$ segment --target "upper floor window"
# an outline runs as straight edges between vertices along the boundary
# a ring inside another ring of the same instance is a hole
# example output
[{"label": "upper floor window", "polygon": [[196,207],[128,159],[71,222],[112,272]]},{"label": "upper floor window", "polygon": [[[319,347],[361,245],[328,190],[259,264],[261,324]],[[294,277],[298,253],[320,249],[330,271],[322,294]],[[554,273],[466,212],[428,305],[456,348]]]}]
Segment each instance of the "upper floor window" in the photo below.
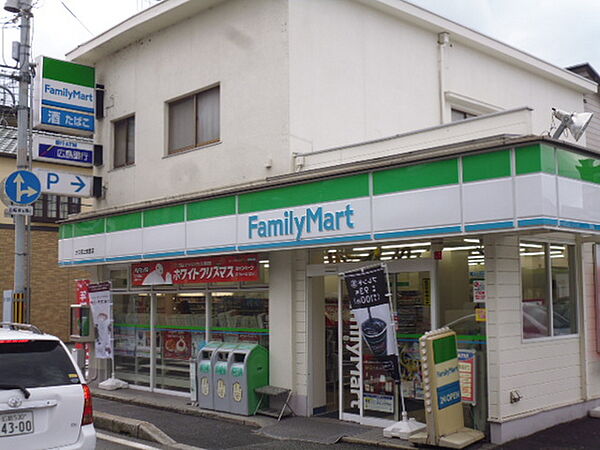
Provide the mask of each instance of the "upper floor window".
[{"label": "upper floor window", "polygon": [[168,104],[169,112],[168,153],[171,154],[220,141],[220,88],[217,86]]},{"label": "upper floor window", "polygon": [[32,220],[34,222],[45,222],[54,223],[59,220],[66,219],[69,214],[78,214],[81,210],[81,199],[72,197],[60,196],[49,194],[42,194],[38,200],[33,205],[34,208]]},{"label": "upper floor window", "polygon": [[524,339],[575,334],[577,331],[577,306],[575,284],[574,247],[570,245],[527,242],[520,242],[520,250],[522,289],[522,312],[523,334]]},{"label": "upper floor window", "polygon": [[451,111],[451,121],[454,122],[464,120],[469,118],[476,117],[476,114],[474,114],[456,109],[452,108]]},{"label": "upper floor window", "polygon": [[135,160],[134,148],[135,146],[135,117],[132,116],[127,118],[114,122],[114,167],[116,168],[134,164]]}]

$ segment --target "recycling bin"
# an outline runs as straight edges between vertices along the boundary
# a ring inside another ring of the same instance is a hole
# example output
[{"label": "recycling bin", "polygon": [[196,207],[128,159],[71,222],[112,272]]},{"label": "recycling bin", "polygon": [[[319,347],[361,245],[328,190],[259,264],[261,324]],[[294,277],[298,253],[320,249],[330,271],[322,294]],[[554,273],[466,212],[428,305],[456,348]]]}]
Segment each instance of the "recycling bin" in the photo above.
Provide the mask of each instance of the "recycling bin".
[{"label": "recycling bin", "polygon": [[196,393],[197,399],[197,403],[200,408],[207,409],[214,409],[214,384],[213,367],[215,363],[216,351],[222,344],[221,342],[211,341],[204,346],[199,352],[198,356],[196,381],[197,381]]},{"label": "recycling bin", "polygon": [[219,348],[214,351],[213,367],[213,382],[212,386],[214,391],[213,399],[214,401],[213,406],[216,411],[230,412],[230,394],[231,385],[229,371],[230,360],[233,354],[233,351],[238,347],[238,343],[224,343]]},{"label": "recycling bin", "polygon": [[240,344],[237,348],[233,350],[230,359],[229,377],[231,389],[230,408],[230,412],[247,416],[255,413],[259,400],[259,396],[255,393],[255,389],[269,384],[269,358],[267,349],[257,344]]}]

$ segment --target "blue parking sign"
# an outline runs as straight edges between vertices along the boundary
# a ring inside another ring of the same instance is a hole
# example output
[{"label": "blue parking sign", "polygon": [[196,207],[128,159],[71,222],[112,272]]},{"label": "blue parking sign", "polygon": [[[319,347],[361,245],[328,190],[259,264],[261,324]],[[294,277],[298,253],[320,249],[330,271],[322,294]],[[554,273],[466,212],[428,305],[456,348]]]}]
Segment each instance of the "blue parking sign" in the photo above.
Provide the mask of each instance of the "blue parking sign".
[{"label": "blue parking sign", "polygon": [[41,183],[37,176],[32,172],[25,170],[18,170],[9,175],[4,182],[4,190],[7,197],[14,203],[18,205],[27,205],[36,201],[41,194]]}]

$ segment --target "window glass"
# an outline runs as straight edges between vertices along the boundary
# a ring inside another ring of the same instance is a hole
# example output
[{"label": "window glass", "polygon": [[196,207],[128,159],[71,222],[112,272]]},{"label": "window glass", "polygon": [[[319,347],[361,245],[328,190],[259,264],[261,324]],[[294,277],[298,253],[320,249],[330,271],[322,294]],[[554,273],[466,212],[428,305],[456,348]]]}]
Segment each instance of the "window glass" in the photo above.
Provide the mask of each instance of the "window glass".
[{"label": "window glass", "polygon": [[74,198],[62,196],[58,196],[51,194],[42,194],[38,200],[34,204],[34,213],[32,219],[35,222],[45,222],[54,223],[61,219],[67,218],[69,214],[75,214],[80,212],[81,208],[81,200],[78,198]]},{"label": "window glass", "polygon": [[243,342],[256,343],[268,348],[269,340],[268,291],[244,292],[222,291],[212,293],[212,320],[210,340],[229,342]]},{"label": "window glass", "polygon": [[169,104],[169,153],[174,152],[194,147],[195,142],[194,97],[188,97],[186,98]]},{"label": "window glass", "polygon": [[550,253],[552,281],[553,321],[554,335],[564,335],[577,333],[576,300],[574,293],[574,285],[572,277],[572,247],[561,245],[550,245]]},{"label": "window glass", "polygon": [[520,248],[521,271],[522,281],[522,293],[523,335],[525,339],[550,336],[549,316],[550,310],[549,306],[547,286],[548,282],[545,252],[545,247],[543,244],[522,242]]},{"label": "window glass", "polygon": [[120,167],[133,164],[134,162],[135,134],[135,120],[133,116],[114,123],[114,167]]},{"label": "window glass", "polygon": [[0,390],[3,385],[18,385],[27,388],[80,384],[79,379],[70,358],[58,341],[29,341],[20,343],[0,343]]},{"label": "window glass", "polygon": [[220,123],[219,98],[219,86],[197,94],[197,127],[196,144],[201,145],[219,140]]}]

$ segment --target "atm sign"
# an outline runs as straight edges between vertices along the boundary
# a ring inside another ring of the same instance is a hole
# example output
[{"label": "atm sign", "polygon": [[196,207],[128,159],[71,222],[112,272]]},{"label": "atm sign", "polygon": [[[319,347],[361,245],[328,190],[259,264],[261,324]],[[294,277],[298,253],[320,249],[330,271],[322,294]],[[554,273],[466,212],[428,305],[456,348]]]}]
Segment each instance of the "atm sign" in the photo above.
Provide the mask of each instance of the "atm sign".
[{"label": "atm sign", "polygon": [[441,410],[452,405],[461,402],[461,396],[460,385],[459,381],[456,381],[437,388],[438,409]]}]

